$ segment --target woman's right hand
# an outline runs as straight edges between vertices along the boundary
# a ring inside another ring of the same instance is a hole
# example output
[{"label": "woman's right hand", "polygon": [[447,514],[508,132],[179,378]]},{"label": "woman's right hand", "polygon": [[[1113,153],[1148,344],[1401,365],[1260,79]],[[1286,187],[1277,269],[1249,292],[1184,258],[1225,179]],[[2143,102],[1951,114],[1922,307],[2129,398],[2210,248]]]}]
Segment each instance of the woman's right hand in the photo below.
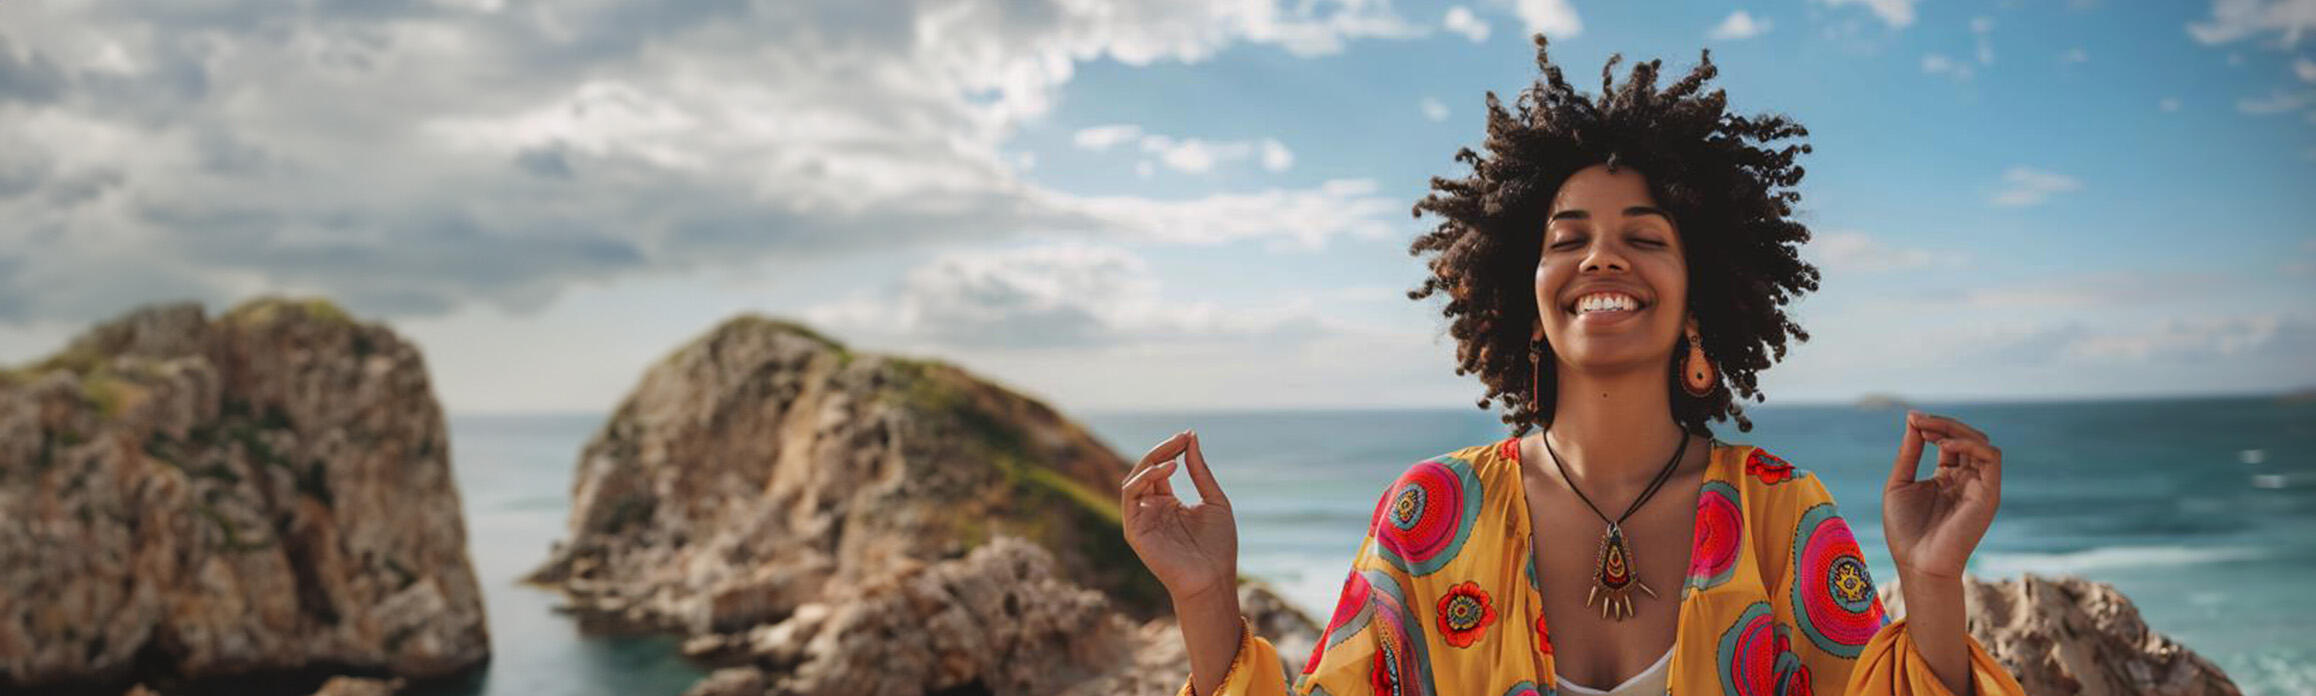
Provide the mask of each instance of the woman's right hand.
[{"label": "woman's right hand", "polygon": [[[1237,547],[1235,520],[1228,500],[1204,460],[1195,432],[1184,430],[1147,452],[1120,486],[1124,534],[1133,549],[1180,606],[1187,600],[1217,597],[1216,590],[1235,600]],[[1190,477],[1202,501],[1191,506],[1175,495],[1168,480],[1182,459],[1188,462]]]}]

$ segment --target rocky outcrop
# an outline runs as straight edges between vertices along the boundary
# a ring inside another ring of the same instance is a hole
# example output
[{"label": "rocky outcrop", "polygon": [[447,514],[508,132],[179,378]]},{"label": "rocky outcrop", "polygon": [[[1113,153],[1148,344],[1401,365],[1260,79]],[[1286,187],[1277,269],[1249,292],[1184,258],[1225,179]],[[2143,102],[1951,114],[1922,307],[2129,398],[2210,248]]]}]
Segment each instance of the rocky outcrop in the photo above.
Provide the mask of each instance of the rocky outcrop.
[{"label": "rocky outcrop", "polygon": [[417,350],[384,327],[356,322],[326,303],[262,299],[210,320],[196,304],[147,308],[94,328],[48,359],[0,375],[0,689],[41,686],[174,683],[311,674],[306,691],[331,672],[428,678],[458,674],[487,660],[488,640],[478,584],[468,559],[459,497],[449,467],[444,418]]},{"label": "rocky outcrop", "polygon": [[[937,693],[1048,694],[1075,696],[1175,693],[1190,670],[1178,630],[1170,617],[1136,623],[1114,609],[1105,596],[1054,576],[1052,556],[1040,547],[1011,537],[998,537],[962,558],[909,569],[832,604],[807,604],[785,620],[740,633],[696,637],[686,643],[686,654],[724,666],[693,687],[689,696],[762,696],[769,693],[832,696]],[[1241,587],[1241,602],[1256,632],[1274,643],[1293,672],[1318,638],[1318,626],[1263,586],[1250,584]]]},{"label": "rocky outcrop", "polygon": [[[1973,578],[1967,581],[1965,598],[1968,628],[1974,638],[2009,669],[2029,694],[2055,696],[2234,696],[2241,693],[2234,683],[2212,663],[2145,625],[2132,603],[2112,586],[2076,577],[2046,578],[2029,574],[2020,579],[1989,582]],[[1883,601],[1895,617],[1904,611],[1900,589],[1895,582],[1882,588]]]},{"label": "rocky outcrop", "polygon": [[862,588],[895,583],[894,575],[964,554],[1000,534],[1022,537],[1052,553],[1057,576],[1102,592],[1122,609],[1140,616],[1163,612],[1163,593],[1122,541],[1114,492],[1128,465],[1083,429],[1044,405],[944,364],[857,353],[801,327],[757,316],[726,322],[653,366],[579,455],[568,534],[530,579],[560,589],[583,615],[696,634],[729,634],[782,623],[816,602],[839,612]]}]

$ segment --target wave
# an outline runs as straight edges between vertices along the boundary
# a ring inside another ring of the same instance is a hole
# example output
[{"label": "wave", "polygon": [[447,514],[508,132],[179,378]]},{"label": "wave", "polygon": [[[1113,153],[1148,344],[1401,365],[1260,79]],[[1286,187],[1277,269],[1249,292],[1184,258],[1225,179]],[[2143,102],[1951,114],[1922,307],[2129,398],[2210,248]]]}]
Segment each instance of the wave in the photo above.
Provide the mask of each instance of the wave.
[{"label": "wave", "polygon": [[2001,552],[1984,554],[1971,570],[1981,576],[2006,577],[2029,572],[2041,574],[2076,574],[2122,568],[2165,567],[2265,559],[2273,556],[2271,550],[2255,547],[2117,546],[2058,553]]}]

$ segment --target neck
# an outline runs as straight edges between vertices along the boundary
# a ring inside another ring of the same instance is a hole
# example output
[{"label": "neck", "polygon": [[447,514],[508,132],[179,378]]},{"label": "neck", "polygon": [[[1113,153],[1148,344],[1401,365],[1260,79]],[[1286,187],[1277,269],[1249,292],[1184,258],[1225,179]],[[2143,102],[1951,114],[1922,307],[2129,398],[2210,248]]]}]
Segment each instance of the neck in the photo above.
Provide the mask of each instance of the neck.
[{"label": "neck", "polygon": [[1549,427],[1550,451],[1559,455],[1577,483],[1619,499],[1618,492],[1638,492],[1664,465],[1686,434],[1672,417],[1668,391],[1670,375],[1663,368],[1604,373],[1580,371],[1564,364],[1559,369],[1557,400]]}]

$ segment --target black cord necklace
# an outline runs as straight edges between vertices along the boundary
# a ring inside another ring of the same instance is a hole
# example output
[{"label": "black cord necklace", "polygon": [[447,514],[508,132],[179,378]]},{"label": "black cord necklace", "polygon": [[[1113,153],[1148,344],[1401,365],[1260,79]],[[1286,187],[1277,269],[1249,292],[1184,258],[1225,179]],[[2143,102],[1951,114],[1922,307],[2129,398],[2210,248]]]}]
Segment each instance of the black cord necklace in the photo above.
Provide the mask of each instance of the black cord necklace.
[{"label": "black cord necklace", "polygon": [[1603,536],[1596,565],[1595,584],[1588,594],[1587,607],[1602,599],[1603,618],[1618,622],[1635,614],[1630,591],[1635,587],[1655,598],[1658,594],[1637,579],[1632,570],[1632,551],[1621,529],[1622,523],[1657,493],[1670,478],[1685,452],[1688,436],[1684,430],[1674,454],[1640,494],[1619,517],[1612,521],[1578,488],[1561,459],[1551,448],[1547,430],[1539,436],[1555,465],[1570,488],[1607,526]]}]

